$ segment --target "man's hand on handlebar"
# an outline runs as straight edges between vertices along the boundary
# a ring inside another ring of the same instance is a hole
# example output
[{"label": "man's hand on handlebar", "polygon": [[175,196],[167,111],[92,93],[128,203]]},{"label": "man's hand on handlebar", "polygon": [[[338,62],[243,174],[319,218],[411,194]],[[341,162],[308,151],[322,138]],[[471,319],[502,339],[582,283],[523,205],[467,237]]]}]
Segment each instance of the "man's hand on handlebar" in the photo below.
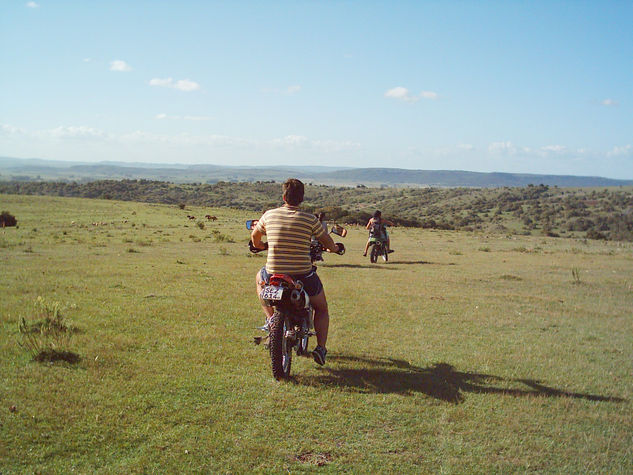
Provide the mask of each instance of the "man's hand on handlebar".
[{"label": "man's hand on handlebar", "polygon": [[249,240],[249,248],[250,252],[257,253],[268,249],[268,243],[266,242],[261,242],[260,240],[260,244],[264,246],[260,248],[259,248],[254,245],[252,240]]}]

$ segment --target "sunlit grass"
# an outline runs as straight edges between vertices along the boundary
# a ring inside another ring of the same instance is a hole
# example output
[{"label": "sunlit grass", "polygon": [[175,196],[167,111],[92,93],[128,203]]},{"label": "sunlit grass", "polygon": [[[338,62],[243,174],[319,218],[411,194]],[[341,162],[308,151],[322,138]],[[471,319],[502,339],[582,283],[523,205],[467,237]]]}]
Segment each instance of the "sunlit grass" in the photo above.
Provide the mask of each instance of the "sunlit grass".
[{"label": "sunlit grass", "polygon": [[[293,362],[293,380],[281,384],[272,379],[265,349],[249,344],[263,318],[254,294],[254,275],[266,260],[248,253],[245,219],[259,217],[235,210],[152,205],[121,202],[3,195],[0,202],[18,218],[21,227],[0,231],[4,307],[0,319],[0,472],[209,472],[224,473],[301,471],[423,473],[557,472],[562,473],[629,473],[633,463],[633,377],[631,373],[633,250],[630,244],[394,228],[391,233],[395,252],[388,263],[372,264],[361,255],[366,235],[360,227],[350,228],[344,257],[327,254],[319,271],[328,295],[331,317],[328,362],[323,369],[305,357]],[[38,363],[19,344],[18,322],[28,314],[38,296],[60,303],[76,328],[71,347],[80,360]],[[185,216],[218,216],[201,228]]]}]

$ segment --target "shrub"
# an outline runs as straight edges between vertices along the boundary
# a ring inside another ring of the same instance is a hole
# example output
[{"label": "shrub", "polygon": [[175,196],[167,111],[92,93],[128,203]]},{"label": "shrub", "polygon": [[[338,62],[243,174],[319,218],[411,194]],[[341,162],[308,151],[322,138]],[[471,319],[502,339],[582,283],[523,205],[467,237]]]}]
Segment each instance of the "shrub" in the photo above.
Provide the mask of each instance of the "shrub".
[{"label": "shrub", "polygon": [[606,240],[607,236],[604,234],[600,232],[593,229],[589,229],[586,234],[586,238],[588,239],[601,240]]},{"label": "shrub", "polygon": [[7,211],[3,211],[0,215],[0,227],[4,228],[5,227],[17,226],[17,222],[16,218],[12,214]]},{"label": "shrub", "polygon": [[61,305],[57,302],[47,302],[42,297],[38,297],[35,303],[35,317],[28,319],[21,317],[18,327],[20,338],[19,345],[30,353],[33,359],[37,361],[55,361],[62,360],[73,363],[79,361],[79,356],[70,350],[69,346],[71,337],[73,333],[73,329],[65,320],[61,312]]}]

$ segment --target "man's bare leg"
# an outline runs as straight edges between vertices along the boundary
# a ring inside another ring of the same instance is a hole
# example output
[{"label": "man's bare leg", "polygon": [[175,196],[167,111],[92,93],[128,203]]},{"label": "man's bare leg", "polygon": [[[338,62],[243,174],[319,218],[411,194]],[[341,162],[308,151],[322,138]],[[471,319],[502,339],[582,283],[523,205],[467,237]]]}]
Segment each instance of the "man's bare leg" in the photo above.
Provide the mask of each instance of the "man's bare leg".
[{"label": "man's bare leg", "polygon": [[327,302],[324,291],[321,291],[317,296],[310,297],[310,301],[315,311],[314,314],[314,324],[317,340],[317,345],[326,348],[329,326],[329,315]]},{"label": "man's bare leg", "polygon": [[265,305],[263,300],[259,296],[262,289],[265,283],[261,280],[260,271],[256,275],[256,293],[266,317],[266,322],[273,315],[274,311],[273,307]]}]

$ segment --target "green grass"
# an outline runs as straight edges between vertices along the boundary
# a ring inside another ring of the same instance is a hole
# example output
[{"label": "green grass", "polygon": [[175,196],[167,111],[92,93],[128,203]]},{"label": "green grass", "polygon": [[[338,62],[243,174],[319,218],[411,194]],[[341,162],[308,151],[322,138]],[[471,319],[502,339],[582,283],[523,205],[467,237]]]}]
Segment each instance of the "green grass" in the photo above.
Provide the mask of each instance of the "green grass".
[{"label": "green grass", "polygon": [[[350,227],[344,256],[327,255],[318,270],[327,292],[331,316],[328,363],[322,368],[307,358],[294,360],[292,381],[273,381],[265,349],[249,344],[263,318],[254,293],[254,276],[266,258],[247,253],[248,234],[243,221],[259,216],[234,210],[64,198],[0,195],[0,207],[15,214],[20,227],[0,230],[2,309],[0,322],[0,473],[38,473],[256,472],[449,473],[630,473],[633,466],[633,376],[630,368],[633,351],[633,245],[621,243],[393,228],[391,262],[372,265],[361,255],[366,235],[362,227]],[[75,330],[68,344],[80,362],[39,363],[18,345],[20,317],[30,318],[39,296],[63,306],[65,319]],[[185,215],[217,215],[201,229]]]}]

